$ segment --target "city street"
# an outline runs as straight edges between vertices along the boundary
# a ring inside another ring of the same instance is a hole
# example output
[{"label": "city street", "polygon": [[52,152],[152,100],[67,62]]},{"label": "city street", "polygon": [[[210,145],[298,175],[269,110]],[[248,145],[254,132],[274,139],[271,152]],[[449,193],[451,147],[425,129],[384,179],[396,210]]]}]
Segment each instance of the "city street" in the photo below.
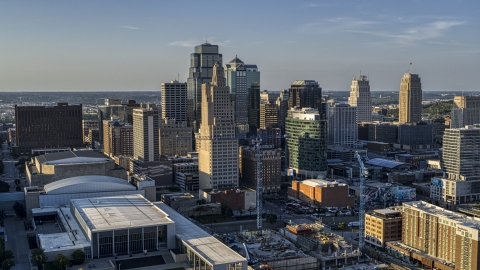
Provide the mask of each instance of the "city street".
[{"label": "city street", "polygon": [[12,250],[14,254],[15,258],[14,259],[15,265],[11,270],[20,269],[30,269],[30,251],[26,234],[24,227],[23,220],[19,219],[19,218],[15,216],[13,217],[8,217],[4,220],[5,230],[5,240],[6,250]]}]

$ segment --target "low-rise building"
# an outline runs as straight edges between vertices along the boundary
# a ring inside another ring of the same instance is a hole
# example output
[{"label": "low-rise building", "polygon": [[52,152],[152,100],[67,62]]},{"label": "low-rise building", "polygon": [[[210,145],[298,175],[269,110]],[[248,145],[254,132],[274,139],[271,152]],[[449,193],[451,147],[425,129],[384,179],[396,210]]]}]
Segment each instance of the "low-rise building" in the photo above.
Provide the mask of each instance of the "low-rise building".
[{"label": "low-rise building", "polygon": [[224,204],[231,209],[235,211],[239,210],[246,210],[256,208],[256,192],[255,190],[243,187],[237,187],[239,188],[225,189],[205,189],[200,192],[200,199],[204,199],[210,203],[219,203]]},{"label": "low-rise building", "polygon": [[355,197],[349,195],[349,187],[345,184],[317,179],[311,179],[307,180],[301,181],[292,180],[292,187],[288,191],[289,197],[295,198],[313,205],[317,203],[325,207],[354,207],[355,203]]},{"label": "low-rise building", "polygon": [[282,153],[281,149],[277,149],[270,145],[261,145],[261,153],[258,152],[255,147],[247,147],[249,146],[240,147],[239,152],[239,168],[241,185],[254,189],[257,189],[257,178],[258,170],[257,161],[258,155],[261,155],[262,163],[262,171],[263,193],[275,193],[280,191],[281,187],[281,169]]},{"label": "low-rise building", "polygon": [[395,210],[389,209],[377,209],[370,213],[365,213],[365,241],[369,244],[379,247],[384,248],[386,242],[400,240],[402,236],[402,217],[400,212]]}]

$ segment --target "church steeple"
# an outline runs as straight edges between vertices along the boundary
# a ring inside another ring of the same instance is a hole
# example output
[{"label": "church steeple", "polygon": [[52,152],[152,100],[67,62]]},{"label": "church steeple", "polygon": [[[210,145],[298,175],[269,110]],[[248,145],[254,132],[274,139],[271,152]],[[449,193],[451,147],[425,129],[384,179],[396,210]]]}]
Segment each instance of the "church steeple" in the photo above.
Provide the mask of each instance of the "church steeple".
[{"label": "church steeple", "polygon": [[219,62],[216,62],[213,68],[212,85],[219,87],[225,87],[224,69],[223,68]]}]

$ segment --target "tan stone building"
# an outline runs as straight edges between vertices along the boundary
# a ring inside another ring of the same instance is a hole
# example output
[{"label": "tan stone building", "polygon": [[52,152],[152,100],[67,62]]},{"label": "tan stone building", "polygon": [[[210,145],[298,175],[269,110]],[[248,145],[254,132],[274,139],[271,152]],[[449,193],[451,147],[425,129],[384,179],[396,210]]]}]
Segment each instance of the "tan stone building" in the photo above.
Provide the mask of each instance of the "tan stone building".
[{"label": "tan stone building", "polygon": [[418,74],[406,73],[403,77],[401,81],[399,93],[399,124],[412,123],[418,122],[421,120],[422,108],[422,90],[420,78]]},{"label": "tan stone building", "polygon": [[199,189],[217,189],[238,187],[238,140],[235,135],[235,111],[234,102],[231,101],[231,96],[229,87],[225,85],[225,81],[221,65],[217,62],[213,68],[213,72],[212,83],[202,84],[202,104],[200,132],[196,134],[197,150],[199,154]]},{"label": "tan stone building", "polygon": [[191,127],[187,127],[187,121],[179,122],[174,119],[161,119],[159,125],[159,135],[160,143],[159,141],[160,153],[161,155],[170,156],[176,156],[174,155],[184,156],[188,153],[192,151],[192,143],[191,139],[192,135],[192,131]]},{"label": "tan stone building", "polygon": [[398,240],[402,239],[402,217],[400,212],[395,210],[387,209],[378,209],[371,213],[365,213],[365,241],[369,244],[380,247],[384,247],[386,242]]},{"label": "tan stone building", "polygon": [[354,207],[355,203],[355,198],[348,193],[348,187],[346,184],[342,184],[335,182],[330,182],[325,180],[315,179],[311,179],[307,180],[301,181],[292,180],[292,187],[288,191],[288,196],[292,197],[311,204],[315,204],[317,203],[325,207]]},{"label": "tan stone building", "polygon": [[387,242],[387,252],[406,261],[420,264],[427,269],[457,270],[463,270],[480,269],[479,260],[480,252],[478,241],[480,234],[480,219],[466,216],[455,212],[449,211],[437,206],[421,201],[415,201],[402,204],[402,241]]}]

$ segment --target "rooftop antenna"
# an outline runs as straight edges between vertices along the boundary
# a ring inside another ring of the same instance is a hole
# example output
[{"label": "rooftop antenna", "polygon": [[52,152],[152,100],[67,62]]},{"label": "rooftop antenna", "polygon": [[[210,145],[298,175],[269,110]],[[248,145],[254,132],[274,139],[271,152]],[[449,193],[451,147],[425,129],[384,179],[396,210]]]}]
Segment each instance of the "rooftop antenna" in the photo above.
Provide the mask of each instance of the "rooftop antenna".
[{"label": "rooftop antenna", "polygon": [[206,43],[208,43],[208,37],[206,37]]},{"label": "rooftop antenna", "polygon": [[179,73],[178,71],[177,77],[177,81],[179,81]]},{"label": "rooftop antenna", "polygon": [[412,62],[410,62],[410,66],[409,73],[412,73]]}]

